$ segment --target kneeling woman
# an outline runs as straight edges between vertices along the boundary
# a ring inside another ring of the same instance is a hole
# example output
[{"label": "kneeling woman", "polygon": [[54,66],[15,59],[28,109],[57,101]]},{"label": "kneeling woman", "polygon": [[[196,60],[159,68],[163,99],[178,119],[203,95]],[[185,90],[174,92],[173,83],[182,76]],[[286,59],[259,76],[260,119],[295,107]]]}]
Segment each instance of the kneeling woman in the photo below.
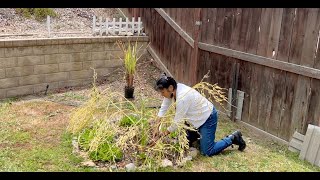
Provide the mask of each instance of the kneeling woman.
[{"label": "kneeling woman", "polygon": [[[238,150],[242,151],[246,148],[246,144],[242,137],[241,131],[236,131],[229,135],[219,141],[215,142],[215,136],[218,120],[218,113],[216,109],[212,103],[198,92],[194,89],[186,85],[181,83],[177,83],[174,79],[163,74],[157,82],[156,85],[157,90],[164,98],[160,109],[157,115],[161,118],[166,112],[173,101],[177,102],[176,103],[176,113],[174,119],[175,123],[173,123],[168,127],[166,132],[162,135],[167,135],[177,129],[177,123],[184,119],[199,132],[200,136],[200,152],[204,155],[210,156],[218,154],[226,148],[233,144],[239,145]],[[188,131],[188,135],[189,145],[197,139],[191,131]]]}]

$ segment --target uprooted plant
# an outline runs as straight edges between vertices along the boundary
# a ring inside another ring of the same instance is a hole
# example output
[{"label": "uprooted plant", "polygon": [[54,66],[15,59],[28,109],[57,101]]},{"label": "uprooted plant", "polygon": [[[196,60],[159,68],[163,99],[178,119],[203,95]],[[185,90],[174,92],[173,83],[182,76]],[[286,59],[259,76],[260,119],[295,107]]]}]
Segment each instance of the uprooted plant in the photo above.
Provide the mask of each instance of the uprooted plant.
[{"label": "uprooted plant", "polygon": [[[160,166],[162,160],[166,158],[176,164],[180,164],[185,156],[189,147],[185,129],[195,130],[185,125],[184,121],[177,124],[178,128],[168,136],[154,136],[156,131],[164,131],[170,125],[175,114],[174,102],[171,106],[164,117],[157,121],[157,111],[154,109],[149,109],[146,105],[155,99],[145,99],[135,102],[128,100],[120,93],[112,91],[108,89],[101,91],[94,85],[91,92],[91,97],[85,104],[74,111],[71,115],[70,123],[68,127],[68,131],[77,136],[80,148],[88,152],[90,158],[95,161],[103,161],[111,164],[119,162],[134,162],[140,169],[157,170]],[[208,93],[219,102],[225,99],[222,89],[215,85],[210,85],[209,83],[201,82],[194,87],[202,93]]]}]

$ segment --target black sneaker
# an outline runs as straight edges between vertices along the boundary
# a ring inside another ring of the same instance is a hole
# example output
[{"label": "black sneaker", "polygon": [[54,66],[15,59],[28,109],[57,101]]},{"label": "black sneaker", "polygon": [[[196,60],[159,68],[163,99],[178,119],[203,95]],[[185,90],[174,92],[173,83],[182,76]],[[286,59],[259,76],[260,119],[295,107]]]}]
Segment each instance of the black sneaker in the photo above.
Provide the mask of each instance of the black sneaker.
[{"label": "black sneaker", "polygon": [[230,135],[228,136],[231,137],[232,143],[233,144],[239,145],[238,149],[239,151],[243,151],[246,147],[246,144],[242,137],[242,133],[240,131],[236,131],[234,132]]}]

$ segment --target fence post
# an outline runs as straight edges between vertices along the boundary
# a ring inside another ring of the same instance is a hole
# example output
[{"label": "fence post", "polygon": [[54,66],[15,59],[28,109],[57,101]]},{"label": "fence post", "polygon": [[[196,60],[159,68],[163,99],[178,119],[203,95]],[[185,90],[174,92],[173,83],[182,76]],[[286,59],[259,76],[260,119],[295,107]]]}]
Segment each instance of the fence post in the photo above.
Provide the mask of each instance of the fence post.
[{"label": "fence post", "polygon": [[121,35],[122,33],[122,18],[119,18],[119,33],[117,34]]},{"label": "fence post", "polygon": [[93,16],[93,20],[92,31],[93,35],[95,33],[96,21],[96,16]]},{"label": "fence post", "polygon": [[141,17],[138,17],[138,37],[140,35],[141,27]]},{"label": "fence post", "polygon": [[99,19],[100,31],[100,36],[102,36],[103,26],[102,21],[102,17],[100,15]]},{"label": "fence post", "polygon": [[106,36],[108,36],[108,31],[109,23],[108,25],[109,18],[106,18],[105,26],[106,30]]},{"label": "fence post", "polygon": [[197,83],[198,67],[199,62],[198,53],[198,44],[201,31],[200,32],[201,20],[201,8],[195,8],[194,11],[194,21],[195,19],[194,26],[194,31],[193,35],[194,41],[194,47],[192,53],[191,61],[190,72],[191,78],[190,76],[191,84],[192,86],[196,84]]},{"label": "fence post", "polygon": [[48,34],[49,38],[51,36],[50,23],[50,17],[51,16],[47,15],[47,24]]},{"label": "fence post", "polygon": [[113,18],[112,25],[112,32],[114,36],[115,34],[115,18]]},{"label": "fence post", "polygon": [[132,25],[132,34],[134,34],[135,21],[135,17],[132,17],[132,23],[131,21]]},{"label": "fence post", "polygon": [[237,105],[238,98],[237,97],[238,82],[239,72],[239,64],[240,63],[236,62],[233,64],[232,71],[232,101],[231,106],[232,104],[231,109],[231,119],[232,121],[236,121]]},{"label": "fence post", "polygon": [[127,16],[126,18],[125,31],[125,35],[127,35],[128,29],[128,25],[129,21]]}]

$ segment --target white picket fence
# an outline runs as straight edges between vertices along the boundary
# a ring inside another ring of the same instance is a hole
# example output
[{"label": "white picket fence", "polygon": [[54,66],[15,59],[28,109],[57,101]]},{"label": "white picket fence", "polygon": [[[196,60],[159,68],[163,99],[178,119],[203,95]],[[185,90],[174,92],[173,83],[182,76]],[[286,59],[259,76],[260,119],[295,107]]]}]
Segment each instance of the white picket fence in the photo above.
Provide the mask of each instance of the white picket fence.
[{"label": "white picket fence", "polygon": [[129,18],[125,18],[125,22],[121,17],[117,22],[115,17],[114,19],[113,17],[112,22],[109,17],[104,19],[101,17],[97,20],[96,16],[93,17],[93,22],[92,31],[93,35],[97,35],[104,36],[102,35],[109,36],[107,35],[130,36],[134,36],[132,35],[140,36],[144,35],[143,30],[142,22],[141,21],[141,17],[138,17],[138,21],[135,21],[135,19],[133,16],[130,22]]}]

